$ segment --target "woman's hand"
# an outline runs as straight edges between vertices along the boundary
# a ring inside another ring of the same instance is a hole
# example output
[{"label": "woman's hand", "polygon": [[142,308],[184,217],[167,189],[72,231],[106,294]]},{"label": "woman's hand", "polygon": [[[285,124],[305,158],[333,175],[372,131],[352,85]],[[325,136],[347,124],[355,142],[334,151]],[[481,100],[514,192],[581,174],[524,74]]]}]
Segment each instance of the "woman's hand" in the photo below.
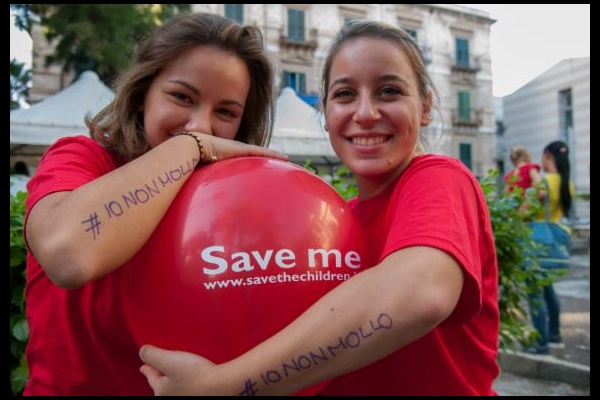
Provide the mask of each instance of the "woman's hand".
[{"label": "woman's hand", "polygon": [[260,156],[273,158],[285,161],[289,161],[289,156],[263,146],[254,145],[197,132],[191,132],[199,138],[203,146],[202,162],[211,162],[211,160],[222,160],[236,157],[251,156]]},{"label": "woman's hand", "polygon": [[227,387],[227,385],[216,385],[221,374],[217,372],[219,366],[205,358],[188,352],[167,350],[145,344],[140,350],[140,357],[145,364],[140,367],[140,371],[147,379],[156,396],[176,395],[232,395],[236,393],[224,393],[215,391],[220,387]]}]

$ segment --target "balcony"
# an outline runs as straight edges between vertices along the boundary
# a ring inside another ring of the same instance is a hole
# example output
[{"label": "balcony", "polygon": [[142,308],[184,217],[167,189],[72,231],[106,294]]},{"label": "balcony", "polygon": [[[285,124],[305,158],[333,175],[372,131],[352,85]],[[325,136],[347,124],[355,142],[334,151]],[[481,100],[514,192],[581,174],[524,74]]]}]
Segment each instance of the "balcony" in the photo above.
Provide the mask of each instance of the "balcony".
[{"label": "balcony", "polygon": [[288,31],[281,28],[279,32],[279,43],[281,50],[288,51],[303,52],[314,52],[318,45],[318,30],[314,28],[308,31],[308,37],[303,41],[289,39],[285,33]]},{"label": "balcony", "polygon": [[459,64],[456,59],[456,57],[449,53],[450,59],[450,65],[451,73],[450,78],[452,83],[459,85],[476,86],[477,82],[477,74],[481,69],[481,62],[479,57],[474,57],[470,59],[468,63],[463,63]]},{"label": "balcony", "polygon": [[456,63],[451,66],[451,69],[452,73],[457,74],[475,74],[481,70],[481,65],[477,62],[473,62],[475,63],[470,63],[467,65],[460,65]]},{"label": "balcony", "polygon": [[467,129],[477,129],[482,126],[483,122],[483,118],[482,117],[483,113],[483,109],[475,109],[471,108],[466,116],[457,109],[451,109],[451,118],[452,124],[454,128]]}]

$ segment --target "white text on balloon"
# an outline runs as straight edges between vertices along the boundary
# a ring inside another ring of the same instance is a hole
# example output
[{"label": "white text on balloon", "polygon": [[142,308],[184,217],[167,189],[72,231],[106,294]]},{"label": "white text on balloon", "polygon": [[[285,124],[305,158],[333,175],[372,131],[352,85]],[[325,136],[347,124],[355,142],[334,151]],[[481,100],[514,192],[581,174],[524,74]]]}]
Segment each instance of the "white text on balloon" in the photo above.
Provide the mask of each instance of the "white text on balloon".
[{"label": "white text on balloon", "polygon": [[[329,250],[319,249],[308,249],[308,267],[315,268],[318,264],[328,268],[330,256],[333,256],[335,261],[334,265],[337,269],[345,266],[349,268],[356,269],[361,268],[361,262],[360,255],[355,251],[349,250],[343,257],[340,251],[336,249]],[[274,250],[270,249],[265,251],[263,256],[259,251],[243,252],[239,252],[231,254],[231,272],[249,272],[255,269],[254,261],[261,270],[266,270],[273,256]],[[208,275],[214,275],[225,273],[229,267],[228,261],[222,256],[217,255],[217,253],[225,254],[225,246],[210,246],[201,251],[201,257],[204,262],[215,265],[214,268],[204,267],[203,272]],[[292,268],[296,266],[296,257],[293,251],[289,249],[280,249],[275,253],[274,262],[277,267],[287,269]],[[321,260],[318,262],[317,258]]]}]

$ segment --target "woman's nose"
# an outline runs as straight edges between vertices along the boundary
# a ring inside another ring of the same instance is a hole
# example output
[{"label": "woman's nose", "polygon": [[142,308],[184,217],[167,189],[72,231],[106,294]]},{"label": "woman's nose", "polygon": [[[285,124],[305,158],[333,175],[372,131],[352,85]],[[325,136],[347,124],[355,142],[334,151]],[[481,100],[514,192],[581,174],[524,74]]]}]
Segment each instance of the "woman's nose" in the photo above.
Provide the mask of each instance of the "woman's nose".
[{"label": "woman's nose", "polygon": [[206,109],[200,108],[201,109],[196,109],[190,112],[187,123],[185,125],[185,130],[187,131],[203,133],[211,135],[213,134],[212,130],[211,115],[210,111]]},{"label": "woman's nose", "polygon": [[375,102],[369,96],[364,96],[359,99],[356,110],[353,118],[357,123],[365,124],[369,124],[377,121],[381,117]]}]

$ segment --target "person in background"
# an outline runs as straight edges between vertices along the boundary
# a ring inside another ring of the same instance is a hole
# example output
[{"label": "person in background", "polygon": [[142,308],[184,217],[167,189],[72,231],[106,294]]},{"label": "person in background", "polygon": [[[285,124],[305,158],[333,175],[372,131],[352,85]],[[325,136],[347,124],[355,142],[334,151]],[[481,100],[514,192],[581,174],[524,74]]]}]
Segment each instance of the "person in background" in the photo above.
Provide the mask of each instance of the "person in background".
[{"label": "person in background", "polygon": [[[564,218],[569,218],[574,190],[574,186],[570,178],[569,147],[562,141],[555,141],[548,144],[543,151],[541,164],[544,174],[543,178],[548,184],[548,190],[539,190],[539,197],[542,204],[548,197],[549,205],[549,219],[553,222],[559,222]],[[560,301],[551,281],[539,290],[531,292],[528,296],[528,302],[532,323],[538,334],[536,344],[523,350],[531,354],[550,354],[550,347],[560,348],[564,347],[560,330]],[[534,220],[542,221],[546,219],[545,207],[543,205],[535,216]]]},{"label": "person in background", "polygon": [[531,154],[528,149],[522,146],[514,146],[510,152],[510,158],[514,168],[504,176],[504,179],[507,191],[512,192],[518,187],[522,189],[523,191],[534,186],[541,181],[540,169],[540,165],[533,163],[532,160]]},{"label": "person in background", "polygon": [[[522,146],[514,146],[510,152],[510,158],[514,168],[504,176],[505,188],[505,193],[508,194],[516,193],[524,198],[527,190],[531,188],[535,188],[541,181],[540,165],[533,163],[531,155],[528,149]],[[524,199],[518,205],[518,212],[524,214],[530,210],[530,204]]]},{"label": "person in background", "polygon": [[[267,148],[273,125],[273,71],[264,49],[262,36],[258,28],[241,26],[234,21],[212,14],[192,13],[175,17],[159,28],[139,46],[131,67],[119,80],[113,101],[93,118],[85,118],[91,135],[61,138],[45,152],[34,175],[29,182],[26,209],[25,236],[28,248],[26,275],[26,313],[30,334],[26,352],[29,377],[23,395],[81,396],[152,395],[148,381],[139,372],[138,348],[125,321],[122,302],[120,269],[147,241],[182,187],[197,167],[218,160],[250,155],[274,157],[286,161],[288,157]],[[152,186],[152,195],[142,205],[124,206],[121,213],[107,213],[108,203],[113,205],[129,193]]]},{"label": "person in background", "polygon": [[[497,359],[499,339],[498,267],[492,227],[485,197],[474,174],[459,159],[426,153],[420,139],[421,128],[430,125],[436,92],[417,44],[406,32],[394,26],[372,21],[356,21],[345,26],[338,34],[325,60],[322,78],[322,102],[327,130],[335,152],[356,177],[359,195],[349,202],[363,226],[371,247],[377,255],[377,263],[333,289],[282,331],[235,359],[217,366],[199,355],[144,345],[139,352],[145,364],[141,369],[157,395],[269,395],[290,394],[308,386],[331,379],[320,395],[496,395],[492,385],[499,373]],[[291,371],[284,366],[297,359],[304,360],[303,368]],[[281,376],[276,382],[264,376]]]}]

